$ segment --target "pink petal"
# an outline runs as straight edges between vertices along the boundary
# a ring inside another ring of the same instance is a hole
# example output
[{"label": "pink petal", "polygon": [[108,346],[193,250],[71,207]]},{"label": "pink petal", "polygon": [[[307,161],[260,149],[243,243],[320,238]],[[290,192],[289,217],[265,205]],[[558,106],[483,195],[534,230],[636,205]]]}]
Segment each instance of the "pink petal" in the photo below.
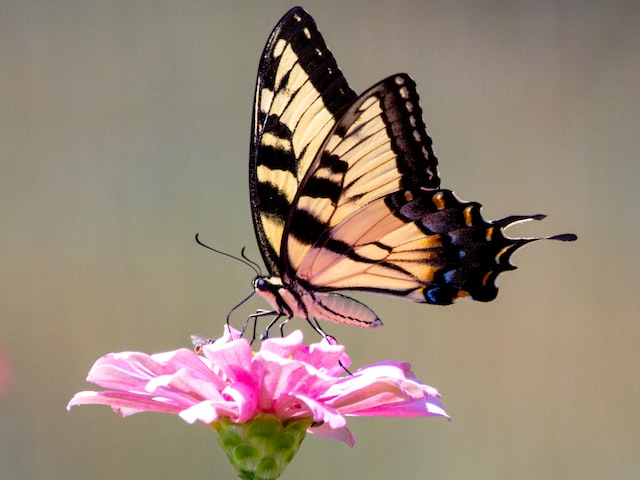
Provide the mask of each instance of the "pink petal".
[{"label": "pink petal", "polygon": [[106,355],[97,360],[88,375],[87,380],[105,388],[119,389],[123,390],[138,389],[144,390],[144,386],[151,379],[161,375],[172,374],[181,368],[185,367],[194,372],[198,372],[209,379],[214,380],[212,373],[192,351],[187,349],[181,349],[174,351],[151,355],[135,352],[125,352]]},{"label": "pink petal", "polygon": [[275,356],[285,359],[293,357],[300,348],[302,348],[303,335],[300,330],[296,330],[285,337],[279,337],[269,338],[262,342],[260,350],[257,354],[263,354],[270,353]]},{"label": "pink petal", "polygon": [[248,372],[250,371],[253,354],[251,346],[247,340],[242,338],[237,340],[230,340],[227,342],[217,342],[203,346],[202,351],[203,355],[216,368],[225,373],[228,380],[232,382],[237,381],[245,382],[249,380]]},{"label": "pink petal", "polygon": [[[439,401],[432,398],[426,399],[417,399],[409,402],[390,405],[380,405],[380,406],[358,411],[357,415],[366,416],[379,416],[413,418],[427,416],[441,416],[450,419],[450,418]],[[344,415],[351,415],[348,412]]]},{"label": "pink petal", "polygon": [[226,417],[235,418],[236,416],[237,410],[233,402],[222,400],[206,400],[191,406],[179,412],[179,416],[188,423],[192,424],[199,421],[205,424],[209,424],[221,417]]},{"label": "pink petal", "polygon": [[159,401],[151,397],[146,397],[135,393],[111,391],[94,392],[88,391],[78,393],[71,399],[66,410],[70,410],[72,406],[94,404],[110,405],[115,413],[121,413],[124,417],[138,413],[150,411],[169,413],[178,413],[182,407],[167,402]]},{"label": "pink petal", "polygon": [[343,428],[346,424],[346,420],[342,414],[342,413],[337,410],[315,400],[311,398],[300,395],[296,395],[297,399],[304,402],[313,414],[314,422],[320,422],[327,425],[333,429]]},{"label": "pink petal", "polygon": [[441,404],[434,399],[440,396],[435,389],[421,384],[414,380],[408,364],[389,362],[368,366],[355,372],[353,376],[343,378],[341,382],[336,382],[326,393],[326,402],[346,415],[414,417],[418,416],[441,415],[446,416]]},{"label": "pink petal", "polygon": [[341,441],[351,447],[355,446],[355,439],[352,433],[346,426],[341,428],[334,429],[327,425],[325,424],[316,427],[312,427],[307,430],[310,433],[318,435],[326,438],[333,439]]},{"label": "pink petal", "polygon": [[254,417],[258,412],[258,404],[259,402],[258,393],[254,386],[240,383],[236,383],[228,386],[223,392],[224,395],[230,397],[233,401],[236,407],[235,418],[235,423],[245,423]]},{"label": "pink petal", "polygon": [[338,363],[345,355],[345,347],[341,345],[330,345],[325,342],[311,344],[308,348],[300,349],[295,353],[293,358],[298,361],[308,363],[318,369],[331,370],[338,368],[336,377],[345,372]]},{"label": "pink petal", "polygon": [[192,372],[186,369],[183,369],[171,375],[164,375],[150,380],[145,387],[146,391],[157,396],[167,397],[179,401],[187,406],[205,399],[216,398],[219,394],[219,387],[214,383],[192,376]]}]

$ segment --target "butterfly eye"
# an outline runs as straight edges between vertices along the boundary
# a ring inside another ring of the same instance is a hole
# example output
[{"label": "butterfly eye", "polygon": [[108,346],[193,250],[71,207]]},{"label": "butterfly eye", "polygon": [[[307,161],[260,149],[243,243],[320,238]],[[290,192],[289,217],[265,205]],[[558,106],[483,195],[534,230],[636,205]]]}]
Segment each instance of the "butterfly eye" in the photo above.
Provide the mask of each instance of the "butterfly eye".
[{"label": "butterfly eye", "polygon": [[263,291],[268,291],[269,289],[269,282],[264,278],[260,277],[256,277],[254,281],[254,287],[256,290]]}]

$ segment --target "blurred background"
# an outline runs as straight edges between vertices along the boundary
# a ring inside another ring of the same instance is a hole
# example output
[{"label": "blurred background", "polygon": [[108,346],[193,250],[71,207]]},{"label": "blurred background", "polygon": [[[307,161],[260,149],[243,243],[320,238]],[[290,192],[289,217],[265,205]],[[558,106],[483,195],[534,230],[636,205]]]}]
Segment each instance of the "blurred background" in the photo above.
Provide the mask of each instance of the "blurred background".
[{"label": "blurred background", "polygon": [[[347,346],[355,367],[386,359],[411,361],[419,379],[439,389],[452,420],[361,418],[349,420],[357,442],[354,448],[310,435],[282,478],[597,479],[640,479],[640,223],[638,218],[640,134],[640,8],[637,2],[558,1],[554,2],[309,1],[305,6],[313,16],[352,87],[360,92],[387,75],[407,70],[418,83],[427,127],[434,141],[444,187],[453,188],[462,199],[482,201],[486,218],[543,211],[549,218],[510,229],[511,236],[577,232],[578,243],[538,242],[513,257],[519,270],[501,275],[498,300],[487,304],[464,300],[451,307],[424,306],[382,297],[361,296],[386,322],[377,332],[325,324],[325,328]],[[128,350],[155,352],[188,346],[191,332],[217,338],[228,309],[250,292],[251,270],[195,245],[193,234],[219,249],[237,254],[242,246],[258,261],[248,201],[247,168],[253,93],[259,55],[273,26],[292,4],[284,2],[26,1],[0,2],[0,478],[7,479],[235,478],[212,430],[186,424],[172,415],[146,414],[122,420],[107,407],[64,408],[74,392],[94,388],[83,381],[92,363],[104,353]],[[255,299],[236,318],[266,305]],[[298,319],[310,342],[316,339]]]}]

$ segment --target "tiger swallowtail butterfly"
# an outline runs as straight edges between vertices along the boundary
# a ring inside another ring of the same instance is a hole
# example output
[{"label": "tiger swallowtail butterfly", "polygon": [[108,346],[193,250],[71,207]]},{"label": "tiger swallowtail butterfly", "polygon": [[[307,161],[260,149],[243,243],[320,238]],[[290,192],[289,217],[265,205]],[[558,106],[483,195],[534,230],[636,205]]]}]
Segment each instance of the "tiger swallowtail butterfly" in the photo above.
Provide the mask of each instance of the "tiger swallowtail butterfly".
[{"label": "tiger swallowtail butterfly", "polygon": [[[318,326],[317,319],[366,327],[382,326],[380,319],[369,307],[337,291],[365,291],[431,304],[445,305],[467,296],[480,301],[490,301],[497,296],[496,278],[501,272],[514,269],[508,258],[520,247],[539,238],[508,238],[502,231],[514,222],[543,219],[544,215],[511,216],[494,222],[482,219],[480,203],[460,201],[451,190],[441,189],[431,138],[427,135],[415,83],[407,74],[396,74],[382,80],[358,96],[348,85],[310,15],[298,6],[284,15],[272,32],[260,60],[255,94],[249,172],[251,210],[256,236],[269,276],[258,275],[253,281],[253,290],[269,302],[272,311],[259,310],[253,317],[268,315],[290,318],[301,317]],[[567,241],[576,239],[576,235],[566,234],[546,238]]]}]

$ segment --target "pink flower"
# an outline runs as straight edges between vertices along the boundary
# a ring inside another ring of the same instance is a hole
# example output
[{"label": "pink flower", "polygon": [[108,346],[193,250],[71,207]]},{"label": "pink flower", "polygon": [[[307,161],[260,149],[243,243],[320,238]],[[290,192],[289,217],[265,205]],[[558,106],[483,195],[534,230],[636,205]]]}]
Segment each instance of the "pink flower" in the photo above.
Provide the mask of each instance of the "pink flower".
[{"label": "pink flower", "polygon": [[226,328],[223,337],[211,344],[202,346],[202,357],[188,348],[150,355],[136,352],[124,352],[105,355],[96,362],[86,379],[108,390],[79,392],[73,397],[66,408],[84,404],[105,404],[124,416],[147,411],[163,412],[176,414],[189,423],[201,422],[210,425],[222,420],[236,424],[243,424],[261,416],[270,415],[285,423],[308,419],[308,432],[340,440],[352,446],[355,440],[346,426],[346,416],[390,416],[399,417],[448,416],[439,402],[437,390],[421,383],[416,379],[407,363],[381,362],[347,373],[341,365],[348,366],[349,360],[342,345],[331,345],[326,341],[304,346],[302,333],[298,330],[283,338],[274,338],[263,341],[259,352],[253,352],[250,344],[234,329]]}]

